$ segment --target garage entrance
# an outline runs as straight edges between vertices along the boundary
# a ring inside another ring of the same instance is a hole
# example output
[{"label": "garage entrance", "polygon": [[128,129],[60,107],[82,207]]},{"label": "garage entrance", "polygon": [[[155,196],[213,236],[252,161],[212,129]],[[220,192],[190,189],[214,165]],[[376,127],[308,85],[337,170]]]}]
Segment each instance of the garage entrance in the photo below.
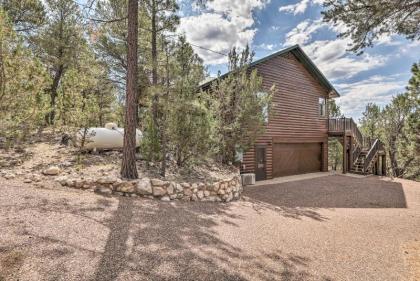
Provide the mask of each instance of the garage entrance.
[{"label": "garage entrance", "polygon": [[322,153],[322,147],[321,143],[273,143],[273,177],[277,177],[321,171]]}]

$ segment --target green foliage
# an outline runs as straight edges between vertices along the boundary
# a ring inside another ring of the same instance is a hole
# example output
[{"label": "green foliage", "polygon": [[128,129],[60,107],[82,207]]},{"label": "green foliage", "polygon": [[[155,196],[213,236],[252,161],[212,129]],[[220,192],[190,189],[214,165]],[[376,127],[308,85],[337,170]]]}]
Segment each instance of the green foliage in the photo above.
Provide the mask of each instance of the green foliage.
[{"label": "green foliage", "polygon": [[362,129],[366,132],[372,133],[372,136],[378,136],[384,143],[386,148],[390,174],[396,177],[401,177],[420,181],[420,115],[419,106],[420,102],[419,79],[420,75],[419,70],[419,64],[415,63],[412,69],[412,76],[407,87],[407,92],[396,96],[392,100],[382,111],[375,105],[370,105],[364,114],[364,118],[362,124]]},{"label": "green foliage", "polygon": [[[343,149],[341,144],[337,138],[329,138],[328,143],[328,159],[329,165],[334,171],[340,169],[342,165],[343,157]],[[328,102],[328,109],[329,117],[332,118],[339,118],[343,117],[343,115],[340,108],[336,103],[334,99],[329,99]]]},{"label": "green foliage", "polygon": [[20,32],[29,33],[43,24],[45,20],[45,10],[41,0],[2,0],[0,3],[1,7],[7,14],[16,32]]},{"label": "green foliage", "polygon": [[334,99],[328,99],[328,109],[329,117],[332,118],[338,118],[343,117],[343,115],[340,108],[336,103]]},{"label": "green foliage", "polygon": [[420,12],[418,0],[406,0],[402,1],[388,0],[327,0],[323,3],[326,10],[322,12],[325,21],[333,22],[335,24],[345,24],[347,30],[340,34],[340,36],[351,38],[353,42],[352,51],[360,53],[367,47],[371,47],[377,39],[384,35],[399,34],[405,36],[409,39],[416,40],[420,39],[420,27],[419,22]]},{"label": "green foliage", "polygon": [[5,138],[10,142],[23,139],[33,130],[38,128],[42,122],[43,116],[47,109],[46,104],[47,100],[44,94],[45,87],[49,80],[45,69],[41,64],[24,45],[21,40],[15,33],[4,12],[0,10],[0,136]]},{"label": "green foliage", "polygon": [[221,161],[225,163],[234,162],[236,149],[245,150],[252,146],[256,139],[264,130],[267,119],[269,115],[269,107],[274,88],[270,89],[268,92],[263,89],[262,84],[262,79],[258,75],[256,69],[248,73],[250,63],[253,56],[248,47],[238,54],[234,48],[229,55],[229,67],[230,73],[227,77],[220,79],[213,83],[211,89],[214,100],[214,107],[216,122],[216,128],[217,154]]},{"label": "green foliage", "polygon": [[206,93],[197,93],[200,81],[204,80],[204,73],[203,62],[195,53],[184,37],[180,37],[178,43],[175,47],[174,59],[171,65],[171,74],[173,78],[173,87],[165,98],[166,106],[168,110],[165,117],[168,148],[172,151],[178,165],[182,166],[189,161],[201,159],[207,156],[210,146],[212,120],[210,111],[206,106]]},{"label": "green foliage", "polygon": [[380,115],[381,111],[379,107],[375,104],[371,103],[369,103],[366,107],[365,111],[363,112],[363,116],[360,120],[361,130],[364,136],[372,138],[378,138],[379,136],[379,122],[381,117]]}]

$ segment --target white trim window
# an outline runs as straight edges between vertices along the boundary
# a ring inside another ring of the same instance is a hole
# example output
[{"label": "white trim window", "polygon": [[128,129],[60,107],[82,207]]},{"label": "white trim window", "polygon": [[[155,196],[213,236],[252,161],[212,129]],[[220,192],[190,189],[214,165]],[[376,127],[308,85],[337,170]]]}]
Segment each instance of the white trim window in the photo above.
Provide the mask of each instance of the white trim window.
[{"label": "white trim window", "polygon": [[327,113],[327,99],[323,97],[320,97],[319,100],[319,116],[324,117],[326,117]]}]

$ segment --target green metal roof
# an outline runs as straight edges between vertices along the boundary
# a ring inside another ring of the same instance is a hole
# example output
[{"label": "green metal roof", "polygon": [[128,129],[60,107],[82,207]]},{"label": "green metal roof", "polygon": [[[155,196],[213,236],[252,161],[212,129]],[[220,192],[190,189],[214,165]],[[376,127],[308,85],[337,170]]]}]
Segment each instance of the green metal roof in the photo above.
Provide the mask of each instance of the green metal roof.
[{"label": "green metal roof", "polygon": [[[262,63],[275,57],[289,52],[293,53],[296,57],[305,67],[318,82],[328,90],[330,97],[338,97],[340,96],[336,89],[332,85],[308,56],[304,52],[299,45],[295,45],[288,48],[281,50],[263,58],[251,63],[249,67],[252,67]],[[209,87],[212,82],[218,78],[207,82],[201,85],[201,88],[205,88]],[[220,76],[221,80],[229,74],[229,72]]]}]

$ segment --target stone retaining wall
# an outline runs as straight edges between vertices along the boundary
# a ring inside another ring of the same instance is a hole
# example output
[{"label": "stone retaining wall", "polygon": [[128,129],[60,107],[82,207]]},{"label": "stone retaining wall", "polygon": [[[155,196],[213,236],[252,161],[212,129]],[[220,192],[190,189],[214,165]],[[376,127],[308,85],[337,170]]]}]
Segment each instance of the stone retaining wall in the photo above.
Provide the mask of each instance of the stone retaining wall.
[{"label": "stone retaining wall", "polygon": [[137,180],[129,181],[125,181],[115,177],[106,177],[98,179],[73,179],[65,177],[60,177],[56,179],[61,185],[81,189],[90,189],[96,192],[106,194],[116,194],[124,196],[140,196],[150,198],[157,198],[163,201],[179,200],[192,201],[228,202],[240,198],[243,189],[242,187],[240,175],[237,175],[230,179],[217,182],[185,183],[187,182],[180,183],[155,179],[144,178]]}]

